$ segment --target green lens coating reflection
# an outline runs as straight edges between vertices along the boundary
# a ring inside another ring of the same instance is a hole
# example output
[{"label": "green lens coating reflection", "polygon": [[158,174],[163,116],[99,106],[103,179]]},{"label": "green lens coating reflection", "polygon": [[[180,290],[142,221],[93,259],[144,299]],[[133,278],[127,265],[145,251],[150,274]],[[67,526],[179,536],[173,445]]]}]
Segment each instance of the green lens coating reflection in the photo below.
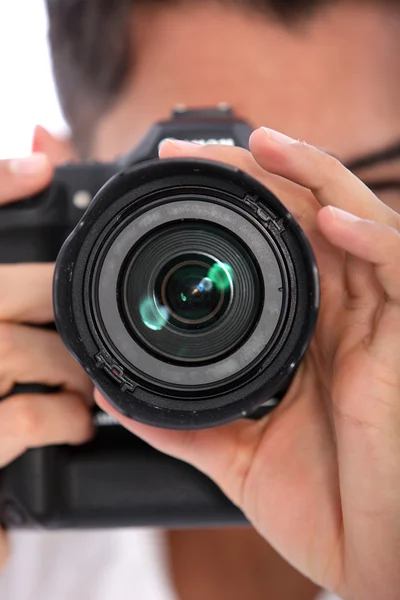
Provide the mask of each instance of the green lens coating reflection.
[{"label": "green lens coating reflection", "polygon": [[148,328],[154,331],[159,331],[163,329],[168,320],[168,312],[165,307],[159,306],[155,303],[153,299],[149,298],[145,298],[141,303],[139,309],[140,314],[143,322]]},{"label": "green lens coating reflection", "polygon": [[[226,263],[219,262],[214,264],[209,270],[206,277],[202,278],[196,288],[197,292],[210,292],[214,286],[219,292],[227,290],[232,286],[233,280],[233,269]],[[169,319],[169,311],[165,306],[159,305],[155,299],[150,297],[145,297],[140,304],[139,310],[142,321],[148,328],[154,331],[161,331],[165,326]],[[180,295],[181,301],[186,302],[190,299],[186,295],[183,291]]]},{"label": "green lens coating reflection", "polygon": [[219,291],[226,290],[232,286],[233,280],[233,270],[229,265],[225,263],[220,262],[214,264],[211,268],[208,273],[208,277],[216,287]]}]

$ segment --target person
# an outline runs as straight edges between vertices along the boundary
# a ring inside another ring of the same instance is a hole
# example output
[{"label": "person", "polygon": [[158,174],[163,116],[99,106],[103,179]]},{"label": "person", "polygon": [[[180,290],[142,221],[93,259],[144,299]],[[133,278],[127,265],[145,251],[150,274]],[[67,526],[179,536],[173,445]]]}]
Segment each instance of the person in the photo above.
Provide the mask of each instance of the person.
[{"label": "person", "polygon": [[[171,548],[179,559],[173,567],[176,585],[182,598],[213,597],[236,597],[313,598],[319,585],[346,599],[397,598],[400,575],[397,558],[400,537],[399,506],[399,363],[400,285],[397,264],[400,257],[397,141],[400,137],[398,61],[400,6],[395,0],[359,2],[355,0],[229,0],[128,2],[48,0],[54,70],[63,109],[71,128],[71,144],[64,144],[38,129],[34,149],[40,152],[21,162],[7,161],[0,164],[0,201],[5,204],[41,189],[51,180],[52,164],[72,157],[111,160],[136,144],[154,121],[168,116],[173,105],[213,106],[224,100],[257,128],[251,139],[251,154],[235,148],[189,146],[173,140],[163,143],[161,157],[193,155],[237,164],[273,189],[302,225],[314,248],[321,273],[322,295],[321,314],[313,342],[283,403],[268,417],[252,424],[246,421],[188,435],[149,428],[118,416],[97,393],[96,401],[129,429],[161,450],[190,462],[209,475],[246,514],[264,539],[286,560],[280,560],[254,533],[242,543],[257,576],[246,579],[244,595],[235,594],[236,573],[244,572],[241,532],[209,532],[212,545],[205,543],[201,532],[172,536]],[[51,397],[9,397],[0,404],[0,464],[4,465],[28,448],[53,443],[81,443],[92,435],[87,409],[92,400],[92,387],[53,332],[31,330],[28,325],[50,321],[52,265],[0,266],[0,317],[0,395],[6,395],[15,382],[63,383],[63,391]],[[223,567],[209,586],[210,555]],[[235,560],[224,562],[224,549],[240,548]],[[358,165],[354,175],[341,163]],[[379,191],[379,199],[362,181]],[[199,586],[191,586],[195,572]],[[5,535],[0,546],[5,555]],[[217,545],[217,538],[230,542]]]}]

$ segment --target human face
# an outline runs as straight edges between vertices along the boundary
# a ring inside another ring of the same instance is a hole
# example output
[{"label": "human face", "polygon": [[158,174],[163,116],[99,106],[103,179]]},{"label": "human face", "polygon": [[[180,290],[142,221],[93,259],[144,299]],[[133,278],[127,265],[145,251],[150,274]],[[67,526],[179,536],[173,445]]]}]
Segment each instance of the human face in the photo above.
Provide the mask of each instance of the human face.
[{"label": "human face", "polygon": [[[132,147],[154,121],[167,116],[174,105],[181,103],[191,106],[212,106],[224,100],[255,126],[265,125],[327,150],[347,164],[352,164],[356,158],[392,147],[400,138],[400,8],[385,2],[361,2],[344,0],[331,6],[295,28],[285,27],[265,18],[227,9],[215,2],[194,3],[186,8],[140,9],[133,14],[133,26],[135,33],[135,67],[120,99],[102,121],[95,140],[94,153],[97,157],[108,160]],[[356,172],[368,182],[377,177],[396,179],[398,160],[369,164]]]}]

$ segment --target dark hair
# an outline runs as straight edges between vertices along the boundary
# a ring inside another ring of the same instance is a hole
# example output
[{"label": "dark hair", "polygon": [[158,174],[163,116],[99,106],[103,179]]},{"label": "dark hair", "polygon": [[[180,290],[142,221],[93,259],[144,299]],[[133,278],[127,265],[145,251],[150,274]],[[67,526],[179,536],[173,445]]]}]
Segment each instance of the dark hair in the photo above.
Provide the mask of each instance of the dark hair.
[{"label": "dark hair", "polygon": [[[100,116],[109,109],[122,89],[131,65],[131,53],[129,49],[131,42],[130,14],[135,0],[47,0],[49,20],[49,38],[54,74],[62,109],[71,129],[75,142],[82,153],[86,155],[93,130]],[[221,2],[264,12],[284,22],[292,23],[334,0],[218,0]],[[136,3],[167,5],[179,2],[178,0],[136,0]],[[185,2],[195,0],[179,0]]]}]

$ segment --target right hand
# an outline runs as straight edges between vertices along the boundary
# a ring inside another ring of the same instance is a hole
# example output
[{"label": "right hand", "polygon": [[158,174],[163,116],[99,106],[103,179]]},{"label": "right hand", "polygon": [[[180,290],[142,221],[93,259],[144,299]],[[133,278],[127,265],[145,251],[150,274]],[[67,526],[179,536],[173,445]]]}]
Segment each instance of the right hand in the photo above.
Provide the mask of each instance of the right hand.
[{"label": "right hand", "polygon": [[[79,444],[89,440],[94,432],[89,408],[93,401],[93,386],[87,375],[68,353],[56,332],[36,327],[53,321],[52,292],[53,264],[31,264],[6,265],[0,263],[0,398],[4,398],[0,403],[0,469],[31,448],[59,444]],[[53,173],[51,164],[44,154],[34,154],[29,159],[0,161],[0,206],[10,203],[39,192],[50,183]],[[61,388],[61,392],[49,394],[25,394],[9,396],[15,384],[36,383]],[[6,559],[7,549],[5,534],[0,531],[0,568]]]}]

